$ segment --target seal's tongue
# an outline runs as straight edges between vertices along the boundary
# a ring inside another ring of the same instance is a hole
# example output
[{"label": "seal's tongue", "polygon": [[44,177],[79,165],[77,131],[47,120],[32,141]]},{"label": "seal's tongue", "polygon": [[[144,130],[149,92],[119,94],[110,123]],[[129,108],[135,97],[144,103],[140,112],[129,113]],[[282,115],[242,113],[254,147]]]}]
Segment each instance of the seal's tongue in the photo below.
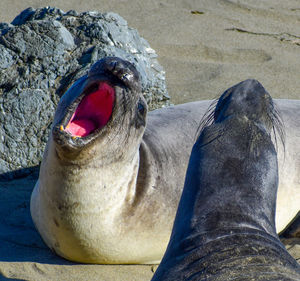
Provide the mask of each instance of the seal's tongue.
[{"label": "seal's tongue", "polygon": [[101,82],[98,86],[98,88],[87,95],[81,101],[66,127],[65,131],[69,132],[72,136],[83,137],[88,135],[97,129],[101,128],[105,126],[109,120],[112,113],[115,97],[115,93],[113,88],[107,83]]}]

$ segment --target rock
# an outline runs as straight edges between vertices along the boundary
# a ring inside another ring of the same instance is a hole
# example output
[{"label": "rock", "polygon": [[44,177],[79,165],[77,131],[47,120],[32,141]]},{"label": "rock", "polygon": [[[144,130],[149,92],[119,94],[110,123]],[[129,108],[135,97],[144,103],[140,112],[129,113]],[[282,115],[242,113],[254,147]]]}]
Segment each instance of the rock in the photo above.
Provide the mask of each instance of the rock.
[{"label": "rock", "polygon": [[85,12],[80,14],[75,11],[64,12],[56,8],[47,7],[37,9],[29,8],[25,10],[13,20],[11,24],[0,23],[0,166],[0,178],[12,178],[17,175],[21,177],[25,167],[33,167],[39,164],[48,136],[55,109],[59,98],[74,81],[85,74],[93,63],[105,56],[117,56],[132,62],[141,74],[143,91],[150,109],[168,105],[169,101],[165,83],[165,74],[158,62],[156,53],[144,39],[140,37],[137,31],[128,27],[126,21],[118,15],[114,13]]}]

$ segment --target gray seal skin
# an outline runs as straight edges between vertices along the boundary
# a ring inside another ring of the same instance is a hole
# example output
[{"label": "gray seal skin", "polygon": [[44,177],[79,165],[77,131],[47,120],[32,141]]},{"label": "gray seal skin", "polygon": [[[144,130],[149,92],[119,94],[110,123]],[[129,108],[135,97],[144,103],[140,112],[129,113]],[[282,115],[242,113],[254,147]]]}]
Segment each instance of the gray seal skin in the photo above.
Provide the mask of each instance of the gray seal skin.
[{"label": "gray seal skin", "polygon": [[[168,244],[183,185],[188,161],[202,115],[207,111],[211,101],[201,101],[160,109],[147,113],[147,107],[142,96],[138,73],[130,63],[117,58],[105,58],[94,65],[86,76],[79,79],[62,97],[56,111],[52,129],[41,165],[39,178],[33,191],[31,199],[31,214],[36,227],[47,245],[57,253],[65,258],[78,262],[112,264],[132,264],[159,263]],[[300,109],[300,102],[292,101],[278,101],[287,125],[287,133],[285,165],[281,165],[278,204],[276,216],[278,231],[282,230],[293,218],[299,210],[300,194],[299,166],[300,118],[298,113]]]},{"label": "gray seal skin", "polygon": [[[78,80],[62,97],[56,110],[51,134],[45,150],[38,181],[31,196],[31,215],[35,225],[46,244],[60,256],[77,262],[111,264],[159,263],[167,245],[183,185],[186,168],[198,125],[199,118],[209,105],[208,101],[160,110],[148,114],[148,124],[145,132],[147,106],[142,96],[139,76],[132,64],[118,58],[109,57],[101,60],[94,65],[86,76]],[[98,108],[93,108],[94,102]]]},{"label": "gray seal skin", "polygon": [[194,146],[190,158],[184,187],[168,247],[162,261],[151,281],[190,280],[188,281],[213,280],[300,280],[300,266],[288,253],[276,234],[275,221],[276,196],[278,184],[278,174],[277,153],[271,138],[272,129],[277,129],[277,135],[283,139],[283,132],[281,123],[270,96],[257,80],[247,80],[227,90],[220,98],[213,113],[208,119],[212,119],[212,124],[205,126]]}]

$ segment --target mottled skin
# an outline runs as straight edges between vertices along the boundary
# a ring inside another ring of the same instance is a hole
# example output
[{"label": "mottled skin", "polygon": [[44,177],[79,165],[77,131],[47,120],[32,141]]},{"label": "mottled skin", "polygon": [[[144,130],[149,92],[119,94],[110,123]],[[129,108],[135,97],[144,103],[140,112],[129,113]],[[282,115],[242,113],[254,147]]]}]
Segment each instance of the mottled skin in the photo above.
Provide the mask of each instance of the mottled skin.
[{"label": "mottled skin", "polygon": [[277,115],[274,111],[271,97],[256,80],[246,80],[226,91],[220,98],[214,112],[212,124],[205,127],[202,131],[192,150],[183,191],[169,244],[163,259],[154,276],[152,281],[209,280],[300,280],[300,266],[288,253],[276,234],[275,221],[276,196],[278,184],[278,174],[277,153],[271,138],[272,127],[280,126]]},{"label": "mottled skin", "polygon": [[[44,155],[40,171],[39,179],[34,189],[31,200],[31,212],[34,223],[47,245],[58,254],[70,260],[89,263],[117,264],[122,263],[154,263],[160,261],[168,243],[183,184],[189,157],[201,118],[211,102],[207,101],[194,102],[157,110],[147,113],[147,108],[142,95],[138,74],[132,65],[118,58],[105,58],[94,65],[87,76],[81,78],[65,93],[58,106],[53,123],[53,128]],[[87,136],[74,139],[67,131],[61,130],[61,126],[65,127],[79,102],[93,84],[103,80],[113,86],[115,93],[115,101],[112,115],[107,125]],[[286,189],[282,193],[284,205],[279,205],[280,225],[284,226],[295,216],[298,206],[293,203],[286,205],[291,196],[296,200],[299,188],[299,165],[292,160],[298,153],[293,146],[289,146],[290,140],[296,143],[300,141],[300,135],[289,135],[287,130],[286,160],[291,162],[283,171],[287,173],[289,167],[294,167],[293,176],[285,174],[283,183],[279,189]],[[299,131],[299,116],[288,111],[291,106],[297,106],[292,110],[300,109],[300,104],[286,102],[285,106],[287,117],[294,114],[288,121],[291,134]],[[289,185],[298,180],[298,185]]]}]

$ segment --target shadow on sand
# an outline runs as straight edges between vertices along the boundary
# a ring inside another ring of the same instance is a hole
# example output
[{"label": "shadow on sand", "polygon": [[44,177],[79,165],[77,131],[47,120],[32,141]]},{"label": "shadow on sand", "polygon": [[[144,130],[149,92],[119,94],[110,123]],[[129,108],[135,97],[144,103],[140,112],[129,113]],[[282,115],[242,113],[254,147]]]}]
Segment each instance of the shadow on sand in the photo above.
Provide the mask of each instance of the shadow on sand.
[{"label": "shadow on sand", "polygon": [[33,168],[23,169],[0,175],[0,246],[0,262],[34,262],[52,264],[58,264],[71,265],[72,263],[59,257],[47,247],[34,227],[30,214],[30,197],[34,186],[38,178],[38,166]]}]

